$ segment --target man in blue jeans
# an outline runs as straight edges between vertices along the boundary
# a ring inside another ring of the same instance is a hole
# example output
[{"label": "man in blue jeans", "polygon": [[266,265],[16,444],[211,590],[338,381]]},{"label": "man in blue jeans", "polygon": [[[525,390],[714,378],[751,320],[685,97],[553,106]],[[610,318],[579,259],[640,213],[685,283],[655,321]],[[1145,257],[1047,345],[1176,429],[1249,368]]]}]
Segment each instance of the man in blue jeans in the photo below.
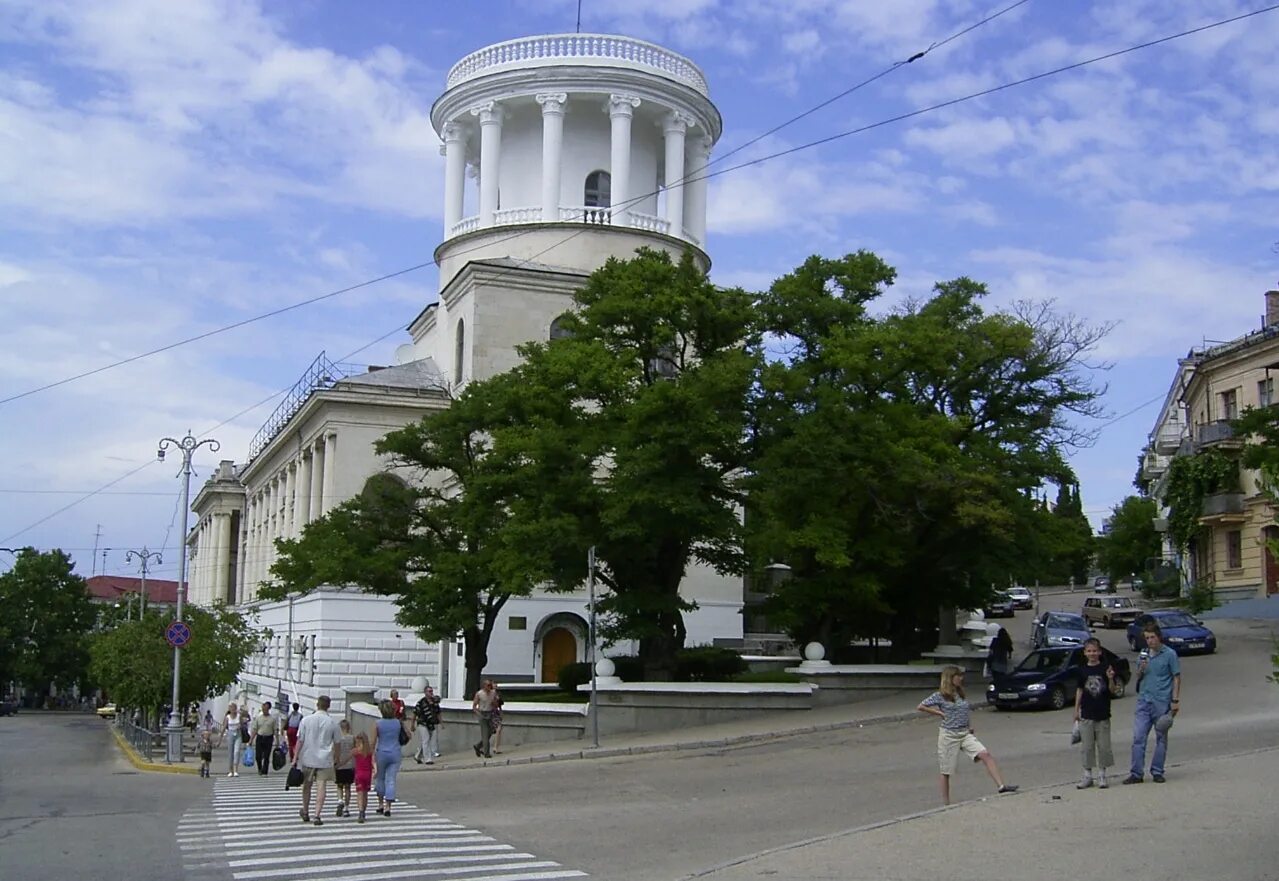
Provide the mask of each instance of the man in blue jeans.
[{"label": "man in blue jeans", "polygon": [[[1181,680],[1179,659],[1175,652],[1163,643],[1161,629],[1152,621],[1142,629],[1148,651],[1148,657],[1140,661],[1138,667],[1138,693],[1135,711],[1130,775],[1122,782],[1126,785],[1143,783],[1146,746],[1151,728],[1155,728],[1155,747],[1150,767],[1152,780],[1157,783],[1165,782],[1164,772],[1167,749],[1168,728],[1179,711]],[[1167,722],[1156,724],[1166,715]]]}]

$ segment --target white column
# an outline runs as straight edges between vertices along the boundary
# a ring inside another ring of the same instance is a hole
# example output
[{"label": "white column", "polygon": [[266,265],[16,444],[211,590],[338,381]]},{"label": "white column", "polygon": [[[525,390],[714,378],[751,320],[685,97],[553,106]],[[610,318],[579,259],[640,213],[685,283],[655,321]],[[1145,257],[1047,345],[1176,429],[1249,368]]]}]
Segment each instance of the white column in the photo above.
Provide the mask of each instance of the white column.
[{"label": "white column", "polygon": [[709,159],[712,143],[709,137],[702,136],[691,139],[688,175],[691,179],[685,189],[685,225],[697,244],[702,248],[706,248],[707,181],[704,176]]},{"label": "white column", "polygon": [[294,505],[294,496],[296,489],[296,467],[294,462],[288,462],[282,469],[283,494],[281,510],[281,522],[280,537],[288,539],[293,537]]},{"label": "white column", "polygon": [[310,449],[302,450],[300,458],[298,482],[296,494],[297,513],[296,518],[296,533],[300,533],[303,527],[309,523],[312,518],[311,512],[312,476],[313,455]]},{"label": "white column", "polygon": [[325,459],[323,438],[319,438],[312,446],[311,491],[310,514],[312,520],[317,519],[325,513],[323,498],[323,482]]},{"label": "white column", "polygon": [[561,186],[562,149],[564,112],[567,99],[567,93],[536,94],[535,99],[542,107],[543,134],[542,141],[542,223],[559,221],[559,210]]},{"label": "white column", "polygon": [[246,601],[246,587],[248,583],[248,578],[246,570],[247,558],[246,549],[250,541],[249,505],[246,498],[246,503],[241,512],[240,527],[240,534],[236,557],[235,603],[239,604]]},{"label": "white column", "polygon": [[626,203],[630,196],[629,192],[632,140],[631,136],[633,111],[641,103],[638,97],[614,94],[609,97],[605,108],[610,117],[610,199],[612,223],[628,227],[628,214],[631,209]]},{"label": "white column", "polygon": [[323,493],[322,510],[327,513],[334,506],[336,459],[336,447],[338,438],[336,432],[325,435],[325,447],[323,481]]},{"label": "white column", "polygon": [[231,543],[232,534],[231,527],[231,517],[229,513],[214,514],[216,545],[215,563],[213,569],[212,583],[210,587],[210,601],[227,600],[227,595],[226,587],[230,577]]},{"label": "white column", "polygon": [[673,110],[663,118],[663,131],[665,139],[665,176],[666,194],[665,213],[670,235],[682,237],[683,231],[684,190],[683,183],[685,163],[685,133],[692,120],[688,116]]},{"label": "white column", "polygon": [[443,128],[443,137],[444,143],[441,151],[445,158],[444,228],[443,235],[447,239],[452,233],[453,227],[461,220],[464,202],[466,129],[459,123],[448,123]]},{"label": "white column", "polygon": [[499,174],[503,112],[496,102],[488,103],[471,109],[471,114],[478,117],[481,131],[480,152],[480,179],[479,224],[481,228],[493,226],[499,202]]}]

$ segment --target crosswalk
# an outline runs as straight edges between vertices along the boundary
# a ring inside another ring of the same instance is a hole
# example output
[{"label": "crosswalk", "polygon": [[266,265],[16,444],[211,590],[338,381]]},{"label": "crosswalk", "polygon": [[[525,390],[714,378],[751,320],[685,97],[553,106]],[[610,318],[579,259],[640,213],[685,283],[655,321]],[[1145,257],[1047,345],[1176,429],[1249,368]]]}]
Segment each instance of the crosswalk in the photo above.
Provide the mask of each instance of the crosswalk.
[{"label": "crosswalk", "polygon": [[586,877],[586,873],[540,858],[413,804],[397,800],[390,819],[372,812],[377,800],[371,792],[368,821],[360,826],[353,818],[332,816],[336,801],[330,784],[323,826],[303,824],[298,814],[301,803],[299,790],[283,790],[283,774],[265,778],[215,779],[210,803],[189,810],[180,820],[176,834],[188,881],[380,881],[546,881]]}]

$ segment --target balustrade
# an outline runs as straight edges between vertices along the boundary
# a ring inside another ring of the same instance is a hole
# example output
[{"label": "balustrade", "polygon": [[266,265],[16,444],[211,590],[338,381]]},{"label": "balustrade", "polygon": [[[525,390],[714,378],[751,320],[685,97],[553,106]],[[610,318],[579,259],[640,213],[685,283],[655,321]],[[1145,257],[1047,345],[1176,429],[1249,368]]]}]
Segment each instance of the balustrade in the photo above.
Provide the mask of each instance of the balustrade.
[{"label": "balustrade", "polygon": [[682,56],[654,44],[629,38],[603,35],[574,34],[541,36],[508,41],[483,48],[463,58],[449,72],[447,86],[451,88],[499,67],[517,64],[532,65],[570,59],[606,59],[625,63],[629,66],[653,69],[706,95],[708,91],[705,77],[697,66]]}]

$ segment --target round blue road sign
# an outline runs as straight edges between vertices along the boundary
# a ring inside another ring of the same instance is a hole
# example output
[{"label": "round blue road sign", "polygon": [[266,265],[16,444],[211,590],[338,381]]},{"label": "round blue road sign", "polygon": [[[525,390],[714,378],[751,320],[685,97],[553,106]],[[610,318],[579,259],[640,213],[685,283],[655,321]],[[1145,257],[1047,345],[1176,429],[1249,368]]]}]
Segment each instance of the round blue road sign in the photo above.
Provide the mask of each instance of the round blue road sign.
[{"label": "round blue road sign", "polygon": [[167,627],[165,635],[166,639],[170,645],[176,648],[180,648],[186,645],[190,641],[192,634],[188,625],[184,622],[175,620]]}]

